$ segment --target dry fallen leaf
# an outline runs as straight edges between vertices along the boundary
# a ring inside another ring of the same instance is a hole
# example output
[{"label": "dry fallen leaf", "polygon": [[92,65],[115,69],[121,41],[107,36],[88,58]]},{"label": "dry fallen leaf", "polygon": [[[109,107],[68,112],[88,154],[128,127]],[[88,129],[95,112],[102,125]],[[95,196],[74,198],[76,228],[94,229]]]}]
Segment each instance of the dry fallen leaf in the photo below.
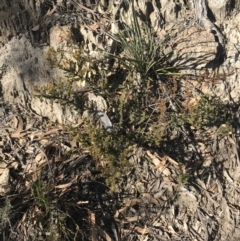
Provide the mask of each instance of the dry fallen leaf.
[{"label": "dry fallen leaf", "polygon": [[159,157],[155,154],[153,154],[149,151],[147,151],[147,155],[152,159],[152,161],[156,167],[157,166],[160,165],[161,161],[160,162],[160,158],[157,158]]},{"label": "dry fallen leaf", "polygon": [[19,120],[18,120],[17,116],[13,116],[13,120],[12,118],[13,124],[13,128],[17,129]]},{"label": "dry fallen leaf", "polygon": [[139,216],[135,216],[131,217],[124,217],[124,221],[129,222],[136,222],[140,220],[142,218]]},{"label": "dry fallen leaf", "polygon": [[90,202],[88,201],[78,201],[77,203],[78,205],[83,204],[88,204]]},{"label": "dry fallen leaf", "polygon": [[147,228],[145,228],[135,227],[134,230],[138,233],[144,235],[149,233],[151,231]]},{"label": "dry fallen leaf", "polygon": [[[31,135],[31,138],[35,139],[35,141],[40,140],[41,140],[45,137],[49,135],[55,134],[59,131],[63,129],[61,128],[54,128],[52,129],[51,129],[45,132],[38,131],[35,133],[34,134],[34,135]],[[32,132],[30,133],[32,134]]]},{"label": "dry fallen leaf", "polygon": [[194,97],[189,100],[188,105],[188,106],[192,105],[191,106],[197,105],[199,102],[201,98],[199,97],[201,96],[196,96],[198,97]]},{"label": "dry fallen leaf", "polygon": [[7,168],[6,167],[0,176],[0,195],[4,195],[8,190],[9,189],[8,185],[9,179],[9,169]]},{"label": "dry fallen leaf", "polygon": [[63,184],[55,186],[55,188],[62,189],[69,187],[73,184],[70,182],[71,183]]},{"label": "dry fallen leaf", "polygon": [[206,150],[206,145],[204,143],[200,142],[197,143],[200,151],[203,152],[204,152],[205,148]]},{"label": "dry fallen leaf", "polygon": [[0,174],[2,174],[7,166],[7,163],[6,162],[2,162],[1,160],[0,165]]},{"label": "dry fallen leaf", "polygon": [[154,169],[158,169],[160,171],[165,175],[167,176],[171,175],[171,173],[169,169],[165,167],[167,159],[167,157],[165,156],[162,158],[161,158],[156,154],[158,153],[151,154],[151,152],[149,151],[147,151],[148,156],[152,159],[152,163],[153,162],[155,166]]},{"label": "dry fallen leaf", "polygon": [[114,241],[101,227],[96,224],[96,218],[94,213],[90,211],[89,212],[89,220],[91,224],[91,231],[92,235],[91,233],[92,238],[91,240],[95,241],[95,240],[97,241],[98,240],[97,236],[100,235],[104,240],[109,241]]},{"label": "dry fallen leaf", "polygon": [[35,26],[30,30],[34,31],[34,32],[39,30],[40,29],[40,25],[39,24]]},{"label": "dry fallen leaf", "polygon": [[46,12],[45,16],[51,16],[57,9],[57,5],[54,5],[52,9],[48,9],[47,14]]},{"label": "dry fallen leaf", "polygon": [[171,172],[169,168],[163,168],[162,173],[166,176],[170,176],[171,174]]},{"label": "dry fallen leaf", "polygon": [[78,137],[77,136],[73,138],[70,142],[71,148],[76,148],[77,147],[77,143]]},{"label": "dry fallen leaf", "polygon": [[20,138],[24,137],[32,132],[28,131],[20,131],[16,130],[18,131],[11,133],[11,137],[14,138]]},{"label": "dry fallen leaf", "polygon": [[7,168],[6,167],[0,176],[0,185],[7,185],[9,180],[9,169]]},{"label": "dry fallen leaf", "polygon": [[45,158],[45,155],[41,152],[37,154],[35,158],[36,163],[38,163]]},{"label": "dry fallen leaf", "polygon": [[178,162],[175,161],[175,160],[168,156],[166,156],[167,159],[173,166],[178,167],[179,166]]},{"label": "dry fallen leaf", "polygon": [[228,173],[226,169],[224,169],[223,172],[224,177],[225,177],[228,182],[233,183],[234,181],[233,180]]},{"label": "dry fallen leaf", "polygon": [[231,210],[235,213],[239,213],[240,208],[239,207],[239,206],[229,203],[227,203]]},{"label": "dry fallen leaf", "polygon": [[[118,211],[117,209],[117,213],[119,214],[126,210],[128,207],[131,207],[139,203],[141,203],[141,200],[136,198],[133,199],[128,201],[124,207],[119,209]],[[118,216],[117,214],[117,216],[116,219]]]},{"label": "dry fallen leaf", "polygon": [[94,24],[90,25],[89,24],[89,28],[93,31],[97,30],[100,26],[99,25],[96,21]]},{"label": "dry fallen leaf", "polygon": [[158,203],[157,199],[154,198],[151,194],[147,193],[144,193],[142,194],[143,198],[152,203],[156,205],[159,205],[159,201]]}]

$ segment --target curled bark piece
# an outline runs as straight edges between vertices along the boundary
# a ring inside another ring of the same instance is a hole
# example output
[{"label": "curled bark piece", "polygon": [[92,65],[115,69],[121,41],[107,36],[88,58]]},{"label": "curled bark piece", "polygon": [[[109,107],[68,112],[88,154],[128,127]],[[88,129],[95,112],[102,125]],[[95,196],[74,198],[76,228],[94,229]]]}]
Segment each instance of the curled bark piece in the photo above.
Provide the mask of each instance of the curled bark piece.
[{"label": "curled bark piece", "polygon": [[195,13],[196,19],[199,23],[202,26],[213,33],[218,39],[218,41],[221,45],[223,48],[225,45],[225,40],[223,35],[218,29],[209,19],[207,15],[207,9],[206,0],[195,0]]}]

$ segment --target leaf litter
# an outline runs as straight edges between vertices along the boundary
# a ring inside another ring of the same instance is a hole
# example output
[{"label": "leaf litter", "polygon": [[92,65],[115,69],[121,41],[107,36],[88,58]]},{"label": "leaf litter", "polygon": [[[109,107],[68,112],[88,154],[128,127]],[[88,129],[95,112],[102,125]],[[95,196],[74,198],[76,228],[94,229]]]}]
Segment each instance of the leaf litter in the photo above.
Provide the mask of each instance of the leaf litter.
[{"label": "leaf litter", "polygon": [[[89,238],[93,240],[160,240],[192,240],[232,240],[238,237],[240,180],[238,154],[238,137],[232,133],[225,138],[218,138],[214,129],[206,131],[195,131],[195,143],[185,135],[182,141],[190,144],[182,146],[182,153],[177,154],[170,150],[162,148],[161,154],[146,148],[136,147],[131,156],[130,161],[133,165],[129,173],[123,177],[114,193],[110,193],[103,183],[96,182],[94,171],[95,161],[88,154],[87,150],[80,150],[78,141],[71,137],[65,127],[50,123],[45,119],[32,113],[16,112],[1,120],[0,183],[1,202],[10,204],[0,207],[1,218],[0,223],[1,232],[8,236],[10,240],[30,240],[34,237],[38,239],[49,238],[56,241],[62,234],[66,237]],[[190,152],[197,158],[192,160],[183,154]],[[70,227],[58,229],[69,223]],[[7,211],[7,218],[2,217]]]}]

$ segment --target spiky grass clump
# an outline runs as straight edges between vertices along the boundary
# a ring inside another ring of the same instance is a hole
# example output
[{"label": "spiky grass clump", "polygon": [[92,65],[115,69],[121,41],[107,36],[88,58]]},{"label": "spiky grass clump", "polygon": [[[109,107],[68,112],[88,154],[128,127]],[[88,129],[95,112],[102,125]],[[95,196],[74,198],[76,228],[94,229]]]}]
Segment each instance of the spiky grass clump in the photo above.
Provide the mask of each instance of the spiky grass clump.
[{"label": "spiky grass clump", "polygon": [[132,9],[132,13],[131,24],[129,25],[124,24],[123,30],[120,30],[119,34],[115,37],[118,39],[118,43],[122,52],[120,56],[116,55],[110,55],[119,60],[125,67],[131,71],[135,71],[139,73],[144,77],[148,77],[152,75],[155,77],[159,75],[163,75],[176,74],[176,67],[171,66],[167,61],[170,57],[163,53],[163,51],[165,44],[157,38],[151,27],[144,23],[140,26],[136,11],[134,7],[134,1],[131,1]]}]

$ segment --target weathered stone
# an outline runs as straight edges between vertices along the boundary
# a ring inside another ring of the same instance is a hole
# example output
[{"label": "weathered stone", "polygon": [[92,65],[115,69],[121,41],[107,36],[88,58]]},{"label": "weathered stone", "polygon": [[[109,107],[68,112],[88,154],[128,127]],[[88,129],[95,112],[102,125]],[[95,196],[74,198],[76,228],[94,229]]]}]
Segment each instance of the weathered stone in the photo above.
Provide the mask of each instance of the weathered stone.
[{"label": "weathered stone", "polygon": [[[49,49],[49,47],[35,48],[31,45],[30,40],[25,36],[20,38],[14,37],[5,47],[0,49],[0,63],[7,66],[6,73],[2,78],[3,97],[6,103],[13,104],[17,104],[23,107],[29,107],[37,113],[46,117],[47,117],[53,121],[57,121],[61,123],[72,122],[70,123],[75,123],[79,121],[79,117],[78,113],[70,108],[64,108],[59,104],[45,100],[41,102],[39,99],[33,97],[35,93],[33,91],[33,87],[37,88],[47,84],[54,80],[64,79],[65,77],[64,71],[58,68],[51,68],[46,60],[46,55]],[[73,60],[73,55],[75,54],[72,47],[73,45],[68,46],[71,41],[69,27],[54,27],[50,32],[50,36],[51,42],[50,47],[55,48],[56,50],[59,48],[64,48],[65,53],[65,57],[68,56],[70,60]]]},{"label": "weathered stone", "polygon": [[218,44],[215,41],[214,37],[211,33],[207,32],[199,27],[190,27],[192,28],[187,28],[180,32],[177,39],[172,42],[173,46],[175,46],[174,53],[175,53],[173,58],[176,65],[180,65],[181,67],[186,68],[200,69],[205,67],[209,64],[214,60],[217,52],[217,48]]},{"label": "weathered stone", "polygon": [[230,3],[230,0],[209,0],[208,3],[209,7],[212,8],[219,9],[226,6],[229,1]]},{"label": "weathered stone", "polygon": [[209,8],[211,9],[214,16],[218,22],[222,23],[226,17],[228,13],[228,11],[231,7],[231,0],[209,0],[208,3]]}]

